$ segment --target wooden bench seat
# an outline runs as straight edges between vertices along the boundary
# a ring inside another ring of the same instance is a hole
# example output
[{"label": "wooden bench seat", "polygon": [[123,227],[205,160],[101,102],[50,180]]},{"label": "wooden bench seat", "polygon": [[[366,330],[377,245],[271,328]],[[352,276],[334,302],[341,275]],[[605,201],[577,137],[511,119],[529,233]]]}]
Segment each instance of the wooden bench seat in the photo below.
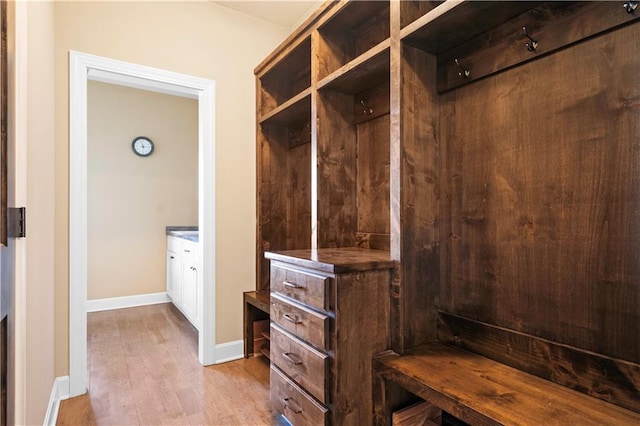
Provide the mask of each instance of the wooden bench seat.
[{"label": "wooden bench seat", "polygon": [[440,342],[433,343],[413,348],[401,356],[390,351],[377,355],[374,359],[374,405],[376,413],[376,424],[389,424],[390,409],[386,387],[390,381],[447,412],[472,425],[640,425],[640,414],[586,395],[486,358]]}]

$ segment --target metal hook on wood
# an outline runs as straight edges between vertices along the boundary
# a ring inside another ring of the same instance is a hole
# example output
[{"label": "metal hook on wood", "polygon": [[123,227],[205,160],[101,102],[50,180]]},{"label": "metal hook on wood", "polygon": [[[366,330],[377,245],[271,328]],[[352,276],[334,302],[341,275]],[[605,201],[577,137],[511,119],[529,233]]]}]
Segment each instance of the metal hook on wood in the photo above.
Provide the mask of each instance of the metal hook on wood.
[{"label": "metal hook on wood", "polygon": [[363,99],[360,102],[363,108],[363,113],[366,115],[372,115],[374,111],[373,110],[372,108],[367,105],[367,101]]},{"label": "metal hook on wood", "polygon": [[530,40],[530,42],[526,43],[526,47],[528,51],[532,52],[536,51],[536,50],[538,46],[538,41],[534,40],[527,32],[526,27],[522,27],[524,35],[524,36]]},{"label": "metal hook on wood", "polygon": [[460,64],[457,58],[454,59],[456,65],[459,69],[458,75],[462,78],[466,80],[467,79],[470,77],[470,71],[462,66]]},{"label": "metal hook on wood", "polygon": [[623,7],[627,13],[632,14],[638,6],[639,2],[640,1],[626,1],[623,5]]}]

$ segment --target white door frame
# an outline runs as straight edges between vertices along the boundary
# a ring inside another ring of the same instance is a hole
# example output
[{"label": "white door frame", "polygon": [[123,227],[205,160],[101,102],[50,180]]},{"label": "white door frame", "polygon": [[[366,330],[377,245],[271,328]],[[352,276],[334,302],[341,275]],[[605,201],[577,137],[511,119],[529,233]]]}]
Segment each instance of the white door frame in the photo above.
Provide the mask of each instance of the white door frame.
[{"label": "white door frame", "polygon": [[69,242],[69,381],[71,397],[87,393],[87,317],[86,310],[87,288],[87,80],[95,80],[191,98],[198,99],[199,146],[198,175],[199,254],[203,260],[198,284],[202,290],[203,297],[199,300],[197,309],[202,309],[202,323],[199,334],[199,360],[204,366],[216,363],[215,336],[215,150],[215,85],[214,81],[73,51],[70,51],[70,157]]}]

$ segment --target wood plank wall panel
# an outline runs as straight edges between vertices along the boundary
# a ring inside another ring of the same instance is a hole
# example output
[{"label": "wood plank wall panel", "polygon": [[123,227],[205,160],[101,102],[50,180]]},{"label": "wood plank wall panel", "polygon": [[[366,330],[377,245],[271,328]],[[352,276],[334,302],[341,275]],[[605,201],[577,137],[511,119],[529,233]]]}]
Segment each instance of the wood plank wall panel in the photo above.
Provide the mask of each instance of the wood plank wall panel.
[{"label": "wood plank wall panel", "polygon": [[443,1],[407,0],[403,0],[399,2],[400,4],[400,28],[403,28],[428,12],[439,5]]},{"label": "wood plank wall panel", "polygon": [[357,231],[363,233],[389,234],[389,114],[380,117],[357,125],[357,211],[358,216]]},{"label": "wood plank wall panel", "polygon": [[287,222],[287,244],[286,249],[290,250],[310,248],[311,241],[311,146],[309,142],[289,148],[288,175],[288,180],[282,183],[288,189]]},{"label": "wood plank wall panel", "polygon": [[401,298],[402,310],[401,327],[403,335],[402,347],[410,347],[435,339],[436,331],[435,306],[438,298],[440,285],[439,264],[440,253],[439,240],[439,142],[436,135],[439,117],[435,87],[435,57],[408,46],[403,46],[401,61],[400,149],[397,158],[392,159],[394,167],[399,167],[399,176],[401,184],[400,201]]},{"label": "wood plank wall panel", "polygon": [[357,224],[356,195],[356,178],[357,170],[356,157],[357,135],[353,120],[353,96],[327,90],[319,93],[318,102],[317,154],[318,158],[317,168],[318,178],[317,187],[318,199],[317,248],[350,247],[355,246],[355,232]]},{"label": "wood plank wall panel", "polygon": [[291,138],[301,133],[280,126],[264,125],[258,132],[259,147],[258,160],[263,174],[258,184],[258,250],[257,257],[258,290],[269,290],[269,261],[264,259],[263,252],[271,250],[310,248],[311,232],[310,171],[311,173],[310,144],[306,143],[290,147]]},{"label": "wood plank wall panel", "polygon": [[640,86],[635,83],[640,73],[640,28],[636,23],[442,96],[443,116],[455,116],[456,120],[442,120],[441,134],[450,155],[448,182],[451,198],[450,287],[442,306],[449,312],[614,357],[636,362],[640,361],[640,251],[640,129],[637,124]]}]

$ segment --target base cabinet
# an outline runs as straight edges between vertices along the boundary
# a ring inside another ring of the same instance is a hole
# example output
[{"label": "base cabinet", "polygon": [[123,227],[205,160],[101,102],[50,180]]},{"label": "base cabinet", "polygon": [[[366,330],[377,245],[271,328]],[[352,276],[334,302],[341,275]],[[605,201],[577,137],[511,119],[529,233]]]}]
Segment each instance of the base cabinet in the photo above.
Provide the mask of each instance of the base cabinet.
[{"label": "base cabinet", "polygon": [[173,236],[167,236],[167,281],[166,285],[167,293],[173,303],[198,330],[200,328],[201,316],[197,309],[199,296],[198,279],[200,264],[198,256],[198,243]]},{"label": "base cabinet", "polygon": [[389,330],[389,290],[392,264],[388,252],[350,248],[289,251],[265,254],[271,261],[271,403],[293,426],[316,425],[359,425],[372,424],[372,355],[388,348]]}]

